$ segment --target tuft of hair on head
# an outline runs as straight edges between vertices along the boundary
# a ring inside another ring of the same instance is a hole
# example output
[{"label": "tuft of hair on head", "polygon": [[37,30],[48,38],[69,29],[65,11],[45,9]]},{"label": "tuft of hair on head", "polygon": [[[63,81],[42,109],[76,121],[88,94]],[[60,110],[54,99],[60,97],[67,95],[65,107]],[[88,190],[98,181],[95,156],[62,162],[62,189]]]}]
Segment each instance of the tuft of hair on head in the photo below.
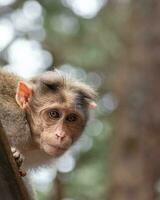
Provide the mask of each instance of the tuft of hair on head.
[{"label": "tuft of hair on head", "polygon": [[65,74],[59,70],[55,69],[53,70],[55,71],[49,71],[45,72],[38,77],[35,77],[37,78],[31,80],[33,84],[34,83],[38,82],[41,86],[40,88],[44,88],[46,87],[54,92],[58,91],[60,88],[63,89],[69,90],[75,92],[78,96],[79,94],[80,98],[85,100],[85,101],[89,106],[89,108],[94,108],[96,107],[96,103],[94,102],[97,96],[97,92],[92,87],[81,81],[75,78],[68,74]]},{"label": "tuft of hair on head", "polygon": [[57,89],[63,87],[64,85],[64,77],[57,71],[59,70],[54,69],[54,71],[48,71],[43,73],[36,77],[31,80],[31,83],[36,85],[43,90],[43,89],[47,88],[53,91],[57,91]]},{"label": "tuft of hair on head", "polygon": [[82,94],[83,94],[84,97],[90,100],[95,100],[97,96],[97,93],[94,88],[93,88],[85,83],[79,81],[75,81],[73,86],[76,91]]},{"label": "tuft of hair on head", "polygon": [[87,84],[81,81],[69,76],[67,76],[65,77],[66,81],[66,84],[67,82],[66,87],[67,87],[71,90],[78,94],[78,95],[80,99],[85,101],[88,105],[88,107],[92,109],[96,108],[97,104],[96,105],[95,101],[97,97],[97,93],[95,89]]}]

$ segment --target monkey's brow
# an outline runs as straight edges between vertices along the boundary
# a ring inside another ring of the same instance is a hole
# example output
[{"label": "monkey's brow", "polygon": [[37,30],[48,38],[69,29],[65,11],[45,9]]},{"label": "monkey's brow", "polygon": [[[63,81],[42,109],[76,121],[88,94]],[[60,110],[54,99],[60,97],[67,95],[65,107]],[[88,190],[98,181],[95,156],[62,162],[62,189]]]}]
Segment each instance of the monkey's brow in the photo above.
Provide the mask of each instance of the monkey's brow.
[{"label": "monkey's brow", "polygon": [[59,109],[66,110],[70,112],[76,112],[80,114],[80,110],[78,109],[77,108],[75,105],[67,104],[67,102],[59,103],[61,102],[52,102],[54,103],[49,102],[49,103],[41,107],[43,108],[40,109],[44,110],[43,109],[47,110],[54,109],[58,108],[56,109]]},{"label": "monkey's brow", "polygon": [[81,106],[81,107],[85,105],[85,98],[83,94],[79,93],[80,94],[77,94],[75,98],[75,102],[76,106],[79,106],[77,107]]},{"label": "monkey's brow", "polygon": [[44,84],[50,89],[55,91],[56,90],[60,89],[62,86],[63,85],[59,83],[61,82],[56,81],[58,82],[48,83],[43,82],[43,84]]}]

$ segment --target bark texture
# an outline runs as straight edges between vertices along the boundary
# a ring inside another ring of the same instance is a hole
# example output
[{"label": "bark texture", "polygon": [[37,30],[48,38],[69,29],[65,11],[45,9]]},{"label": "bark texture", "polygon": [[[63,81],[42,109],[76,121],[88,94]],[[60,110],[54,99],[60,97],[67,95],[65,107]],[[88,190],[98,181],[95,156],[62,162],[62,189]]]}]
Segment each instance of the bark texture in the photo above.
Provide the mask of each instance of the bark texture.
[{"label": "bark texture", "polygon": [[137,1],[132,1],[130,6],[131,12],[125,27],[121,27],[126,51],[123,55],[120,68],[116,75],[115,88],[116,93],[119,99],[119,106],[116,118],[116,128],[113,143],[111,149],[111,186],[109,192],[109,200],[155,200],[159,199],[158,187],[160,178],[160,20],[160,0],[141,0]]},{"label": "bark texture", "polygon": [[0,199],[7,200],[29,200],[29,196],[19,174],[18,169],[14,160],[12,154],[10,150],[9,144],[1,124],[0,125]]}]

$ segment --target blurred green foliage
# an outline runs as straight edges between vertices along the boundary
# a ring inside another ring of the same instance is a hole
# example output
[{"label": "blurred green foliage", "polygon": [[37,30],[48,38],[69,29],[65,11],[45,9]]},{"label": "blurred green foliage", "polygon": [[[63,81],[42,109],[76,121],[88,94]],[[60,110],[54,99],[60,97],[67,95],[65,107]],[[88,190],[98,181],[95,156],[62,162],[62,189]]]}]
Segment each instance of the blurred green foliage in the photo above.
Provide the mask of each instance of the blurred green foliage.
[{"label": "blurred green foliage", "polygon": [[[123,41],[118,31],[120,27],[124,22],[127,16],[129,11],[123,9],[122,3],[117,3],[118,9],[112,5],[112,2],[106,2],[94,17],[86,18],[82,16],[78,16],[71,8],[63,5],[63,1],[57,0],[40,0],[38,1],[42,8],[42,14],[41,21],[45,34],[45,38],[40,41],[44,49],[46,49],[53,55],[53,65],[58,66],[65,64],[69,64],[77,68],[77,66],[85,70],[86,73],[92,72],[97,73],[101,80],[101,83],[98,87],[99,97],[98,99],[99,105],[98,109],[93,113],[95,118],[101,121],[91,124],[86,131],[86,135],[91,138],[93,144],[91,148],[84,152],[80,152],[77,158],[76,168],[72,172],[60,174],[60,181],[63,188],[63,200],[105,200],[106,198],[108,182],[108,165],[107,161],[109,154],[109,142],[112,131],[112,124],[110,120],[110,115],[116,108],[112,98],[103,95],[110,93],[112,80],[114,77],[114,72],[117,61],[122,52],[123,46]],[[12,4],[0,7],[1,14],[1,18],[7,18],[12,13],[23,8],[24,4],[29,1],[17,1]],[[32,31],[20,31],[16,30],[16,37],[13,39],[20,38],[33,39]],[[7,47],[2,50],[1,59],[1,64],[3,65],[9,62],[6,57]],[[46,199],[48,195],[41,192],[39,192],[39,199]],[[52,186],[51,184],[50,188],[53,189]],[[34,39],[36,40],[36,35]]]}]

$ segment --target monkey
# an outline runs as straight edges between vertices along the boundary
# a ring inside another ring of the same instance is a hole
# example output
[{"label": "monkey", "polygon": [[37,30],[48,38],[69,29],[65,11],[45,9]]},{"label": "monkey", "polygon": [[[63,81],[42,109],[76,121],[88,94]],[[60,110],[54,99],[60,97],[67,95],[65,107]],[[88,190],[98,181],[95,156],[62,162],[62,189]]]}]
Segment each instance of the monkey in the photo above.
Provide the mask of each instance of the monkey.
[{"label": "monkey", "polygon": [[72,144],[73,145],[81,135],[87,123],[90,109],[94,109],[96,106],[95,100],[97,95],[94,89],[82,82],[63,74],[59,70],[47,71],[27,81],[16,75],[5,71],[4,69],[0,69],[0,120],[8,138],[14,157],[18,160],[19,165],[23,164],[25,170],[33,169],[43,165],[46,165],[66,152]]}]

